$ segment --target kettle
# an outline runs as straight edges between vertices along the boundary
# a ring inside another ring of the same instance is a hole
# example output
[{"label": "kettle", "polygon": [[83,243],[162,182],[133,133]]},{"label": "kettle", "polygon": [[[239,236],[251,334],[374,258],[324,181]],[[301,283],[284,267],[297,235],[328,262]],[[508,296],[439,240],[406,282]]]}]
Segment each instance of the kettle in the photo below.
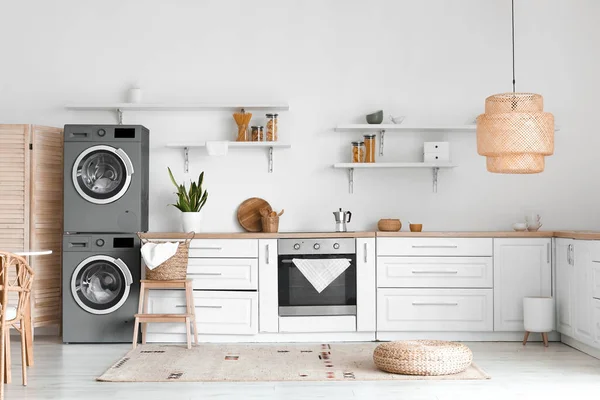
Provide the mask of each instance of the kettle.
[{"label": "kettle", "polygon": [[336,226],[336,232],[346,232],[347,228],[346,223],[350,223],[352,214],[350,211],[344,211],[340,208],[339,207],[339,211],[334,211],[333,213],[335,218]]}]

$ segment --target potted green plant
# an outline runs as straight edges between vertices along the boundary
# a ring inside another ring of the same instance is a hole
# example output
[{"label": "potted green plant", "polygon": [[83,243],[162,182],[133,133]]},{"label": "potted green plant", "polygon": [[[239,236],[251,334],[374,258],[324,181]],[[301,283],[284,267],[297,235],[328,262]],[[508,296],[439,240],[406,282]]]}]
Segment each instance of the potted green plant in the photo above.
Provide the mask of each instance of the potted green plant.
[{"label": "potted green plant", "polygon": [[171,180],[177,189],[175,193],[177,197],[177,201],[175,204],[171,204],[182,212],[182,227],[185,232],[197,232],[201,230],[201,211],[207,200],[208,196],[208,191],[202,189],[204,175],[204,171],[199,175],[198,182],[191,181],[189,189],[186,188],[185,184],[178,184],[175,179],[169,167],[168,170]]}]

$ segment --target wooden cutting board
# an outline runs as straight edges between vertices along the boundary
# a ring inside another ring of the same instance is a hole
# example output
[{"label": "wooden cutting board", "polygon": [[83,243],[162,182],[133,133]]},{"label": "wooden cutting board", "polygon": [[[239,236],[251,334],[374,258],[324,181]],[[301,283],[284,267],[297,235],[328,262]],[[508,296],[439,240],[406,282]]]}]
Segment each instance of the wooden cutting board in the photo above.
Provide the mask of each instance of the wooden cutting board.
[{"label": "wooden cutting board", "polygon": [[241,203],[238,209],[237,216],[239,223],[246,231],[253,232],[262,232],[262,224],[260,210],[266,207],[271,211],[272,209],[269,203],[263,199],[255,197],[248,199]]}]

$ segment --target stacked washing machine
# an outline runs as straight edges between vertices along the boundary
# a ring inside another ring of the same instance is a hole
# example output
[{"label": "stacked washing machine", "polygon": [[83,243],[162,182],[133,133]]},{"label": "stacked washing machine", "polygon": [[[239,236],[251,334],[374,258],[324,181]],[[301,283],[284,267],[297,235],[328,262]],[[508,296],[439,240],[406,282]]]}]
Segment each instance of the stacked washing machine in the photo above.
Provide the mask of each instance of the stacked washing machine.
[{"label": "stacked washing machine", "polygon": [[140,243],[136,233],[148,231],[149,151],[149,130],[140,125],[64,125],[64,225],[63,248],[63,343],[131,342],[133,334],[133,317],[137,310],[141,274]]}]

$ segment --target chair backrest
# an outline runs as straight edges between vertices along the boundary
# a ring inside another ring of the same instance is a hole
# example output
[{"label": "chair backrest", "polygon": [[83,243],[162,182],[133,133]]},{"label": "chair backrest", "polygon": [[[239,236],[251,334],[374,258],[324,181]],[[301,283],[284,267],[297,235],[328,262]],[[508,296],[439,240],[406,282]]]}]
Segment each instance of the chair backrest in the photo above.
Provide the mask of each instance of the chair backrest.
[{"label": "chair backrest", "polygon": [[7,306],[10,293],[15,293],[18,295],[16,319],[21,318],[29,300],[33,282],[34,272],[23,257],[10,253],[0,251],[0,281],[1,303],[4,310]]}]

